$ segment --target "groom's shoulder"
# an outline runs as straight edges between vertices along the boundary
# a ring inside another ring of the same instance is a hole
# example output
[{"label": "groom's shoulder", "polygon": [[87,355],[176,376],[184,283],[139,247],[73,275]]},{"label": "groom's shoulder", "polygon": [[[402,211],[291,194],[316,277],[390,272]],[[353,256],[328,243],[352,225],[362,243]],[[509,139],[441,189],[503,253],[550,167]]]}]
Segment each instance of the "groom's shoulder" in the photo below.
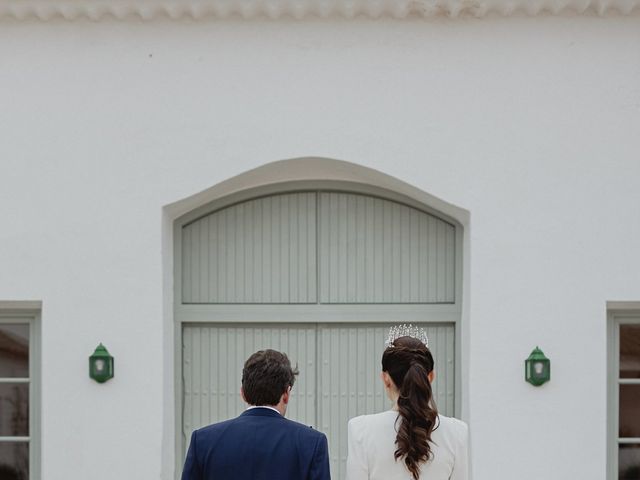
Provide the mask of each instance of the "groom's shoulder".
[{"label": "groom's shoulder", "polygon": [[236,419],[232,418],[227,420],[215,423],[196,429],[195,433],[200,437],[205,436],[214,435],[220,432],[224,431],[230,426],[231,426]]},{"label": "groom's shoulder", "polygon": [[325,436],[323,433],[316,430],[312,427],[295,421],[291,420],[285,418],[284,425],[288,428],[295,432],[299,435],[301,435],[307,438],[321,438]]},{"label": "groom's shoulder", "polygon": [[[196,430],[196,434],[199,439],[206,441],[222,437],[229,431],[234,431],[238,428],[246,428],[246,424],[242,422],[243,417],[241,416],[224,421],[208,425]],[[282,418],[283,421],[274,423],[272,428],[281,429],[285,429],[295,434],[297,438],[303,439],[308,441],[313,440],[317,441],[326,436],[321,432],[317,431],[313,427],[284,418]]]}]

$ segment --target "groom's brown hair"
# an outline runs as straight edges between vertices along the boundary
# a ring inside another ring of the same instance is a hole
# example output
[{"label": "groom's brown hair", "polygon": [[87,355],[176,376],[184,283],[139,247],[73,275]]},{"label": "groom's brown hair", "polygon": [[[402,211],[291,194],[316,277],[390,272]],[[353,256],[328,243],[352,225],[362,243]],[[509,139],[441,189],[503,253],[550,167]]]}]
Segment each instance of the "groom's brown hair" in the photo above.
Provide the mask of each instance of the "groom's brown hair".
[{"label": "groom's brown hair", "polygon": [[295,376],[299,373],[297,368],[293,368],[286,354],[270,349],[258,351],[250,356],[245,363],[242,374],[242,387],[245,399],[250,405],[277,405],[280,401],[281,397],[295,382]]}]

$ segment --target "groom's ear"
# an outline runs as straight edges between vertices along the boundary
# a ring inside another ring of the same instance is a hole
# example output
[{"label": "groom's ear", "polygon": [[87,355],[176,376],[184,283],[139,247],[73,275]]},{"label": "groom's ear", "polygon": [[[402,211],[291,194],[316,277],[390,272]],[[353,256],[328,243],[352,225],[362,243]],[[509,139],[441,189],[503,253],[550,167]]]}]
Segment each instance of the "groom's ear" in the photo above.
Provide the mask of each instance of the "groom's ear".
[{"label": "groom's ear", "polygon": [[242,400],[246,403],[249,403],[246,399],[244,391],[242,387],[241,386],[240,392]]},{"label": "groom's ear", "polygon": [[290,394],[292,387],[290,386],[288,386],[286,391],[283,394],[280,401],[286,405],[288,404],[290,398]]}]

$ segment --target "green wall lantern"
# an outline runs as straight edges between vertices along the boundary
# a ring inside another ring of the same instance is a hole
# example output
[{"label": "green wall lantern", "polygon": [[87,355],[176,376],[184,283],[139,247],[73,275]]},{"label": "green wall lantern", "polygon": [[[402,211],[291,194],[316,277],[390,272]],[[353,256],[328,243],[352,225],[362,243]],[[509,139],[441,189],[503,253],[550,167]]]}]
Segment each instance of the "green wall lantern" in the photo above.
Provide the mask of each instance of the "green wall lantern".
[{"label": "green wall lantern", "polygon": [[91,378],[99,383],[103,383],[114,377],[114,358],[109,353],[107,349],[100,343],[93,353],[89,358],[89,376]]},{"label": "green wall lantern", "polygon": [[525,380],[535,386],[540,386],[550,380],[550,361],[537,346],[532,352],[525,362]]}]

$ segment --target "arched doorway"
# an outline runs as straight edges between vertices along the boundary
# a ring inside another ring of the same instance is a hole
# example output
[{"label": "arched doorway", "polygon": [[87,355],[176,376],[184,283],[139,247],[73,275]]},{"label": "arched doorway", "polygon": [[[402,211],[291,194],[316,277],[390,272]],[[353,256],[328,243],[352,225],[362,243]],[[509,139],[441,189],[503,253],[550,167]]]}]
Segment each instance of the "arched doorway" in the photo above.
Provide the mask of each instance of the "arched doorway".
[{"label": "arched doorway", "polygon": [[454,415],[459,409],[457,350],[460,317],[461,227],[455,220],[401,194],[365,185],[338,181],[303,181],[246,190],[222,197],[178,218],[175,223],[175,312],[180,338],[180,436],[178,443],[183,453],[192,429],[238,415],[244,408],[239,396],[241,366],[249,354],[264,347],[286,351],[302,372],[293,392],[288,417],[323,431],[328,435],[333,478],[342,479],[346,457],[346,427],[348,418],[389,408],[377,375],[389,324],[410,322],[426,327],[436,359],[437,379],[434,388],[437,405],[445,415]]}]

